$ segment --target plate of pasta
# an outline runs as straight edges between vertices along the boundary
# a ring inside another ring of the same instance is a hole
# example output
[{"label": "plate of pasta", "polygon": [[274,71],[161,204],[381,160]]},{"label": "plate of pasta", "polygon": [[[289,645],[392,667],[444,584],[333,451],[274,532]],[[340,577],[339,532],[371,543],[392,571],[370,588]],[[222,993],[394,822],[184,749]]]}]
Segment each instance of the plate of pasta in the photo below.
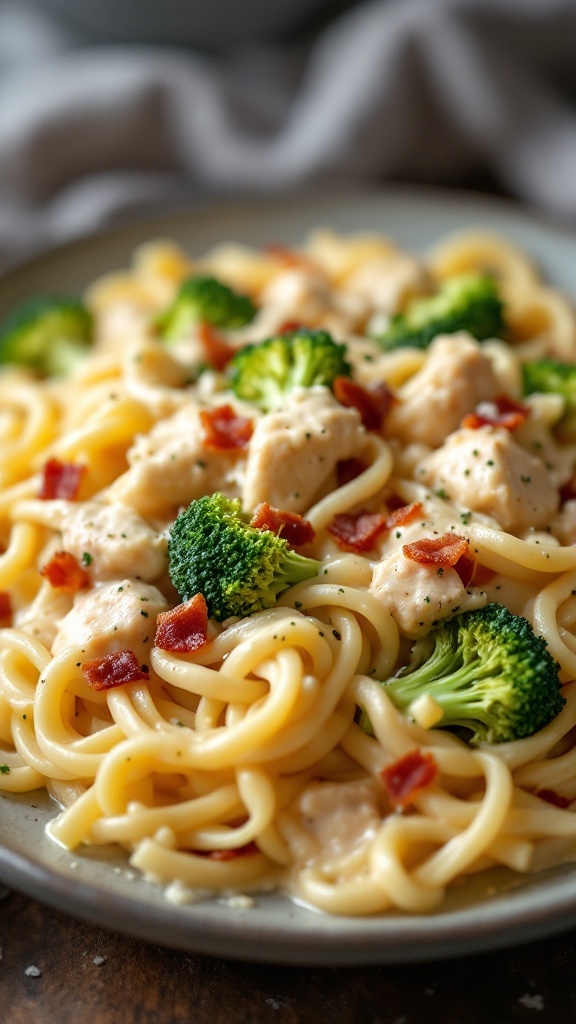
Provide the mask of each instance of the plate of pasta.
[{"label": "plate of pasta", "polygon": [[551,933],[576,923],[576,294],[576,238],[512,206],[469,196],[398,190],[313,197],[167,215],[63,247],[5,275],[0,289],[0,876],[6,883],[80,916],[150,939],[202,952],[291,963],[371,963],[433,957],[491,948]]}]

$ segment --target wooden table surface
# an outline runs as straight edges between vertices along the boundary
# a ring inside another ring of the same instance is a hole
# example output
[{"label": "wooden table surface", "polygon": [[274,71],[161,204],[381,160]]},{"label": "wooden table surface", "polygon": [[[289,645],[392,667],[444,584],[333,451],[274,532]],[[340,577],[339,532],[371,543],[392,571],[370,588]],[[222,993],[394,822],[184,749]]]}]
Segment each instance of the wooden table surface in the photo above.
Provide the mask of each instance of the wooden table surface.
[{"label": "wooden table surface", "polygon": [[[576,1020],[576,930],[532,944],[478,956],[414,965],[329,969],[268,966],[221,960],[158,947],[77,921],[15,893],[5,893],[0,902],[0,1024],[270,1024],[332,1024],[531,1024],[573,1024]],[[41,974],[25,973],[32,966]]]}]

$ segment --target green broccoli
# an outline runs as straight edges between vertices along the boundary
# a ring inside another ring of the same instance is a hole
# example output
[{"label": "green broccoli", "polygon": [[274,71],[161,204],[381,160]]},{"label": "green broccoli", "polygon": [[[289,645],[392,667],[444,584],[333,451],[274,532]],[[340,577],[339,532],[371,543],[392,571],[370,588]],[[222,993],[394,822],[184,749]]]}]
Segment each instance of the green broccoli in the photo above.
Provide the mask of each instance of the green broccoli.
[{"label": "green broccoli", "polygon": [[188,279],[183,282],[172,304],[156,318],[155,324],[162,338],[166,341],[178,341],[187,335],[193,325],[203,321],[217,328],[228,329],[240,328],[252,320],[256,312],[256,307],[248,296],[239,294],[212,276],[196,276]]},{"label": "green broccoli", "polygon": [[385,331],[374,338],[385,351],[407,346],[426,348],[437,335],[466,331],[478,340],[502,336],[504,326],[503,303],[499,296],[496,283],[492,277],[479,274],[465,274],[446,280],[434,296],[414,298],[403,313],[396,314]]},{"label": "green broccoli", "polygon": [[287,542],[269,530],[262,530],[250,525],[249,517],[242,512],[240,501],[215,493],[194,501],[177,517],[170,531],[168,548],[170,577],[182,600],[186,601],[198,593],[202,593],[207,603],[209,616],[221,621],[231,616],[243,617],[274,605],[279,594],[292,585],[315,576],[319,572],[320,562],[300,555],[290,549]]},{"label": "green broccoli", "polygon": [[65,374],[69,372],[90,346],[92,338],[92,317],[82,302],[75,299],[38,296],[24,301],[11,312],[0,328],[0,363],[16,364],[45,375]]},{"label": "green broccoli", "polygon": [[508,742],[530,736],[545,726],[559,713],[565,702],[560,692],[557,666],[541,637],[536,635],[526,619],[512,614],[502,605],[491,603],[481,609],[462,613],[415,643],[407,666],[396,675],[381,684],[399,710],[405,711],[416,698],[428,693],[444,711],[439,727],[459,727],[468,731],[471,744]]},{"label": "green broccoli", "polygon": [[576,433],[576,365],[564,363],[550,358],[545,358],[523,364],[522,368],[524,396],[537,392],[560,394],[564,400],[564,413],[559,423],[560,430],[566,437],[573,437]]},{"label": "green broccoli", "polygon": [[350,376],[351,368],[345,359],[346,345],[335,343],[329,333],[321,330],[298,329],[268,339],[259,344],[246,346],[235,354],[228,366],[232,388],[238,397],[256,405],[266,412],[280,407],[288,393],[295,387],[311,387],[315,385],[331,387],[336,376]]}]

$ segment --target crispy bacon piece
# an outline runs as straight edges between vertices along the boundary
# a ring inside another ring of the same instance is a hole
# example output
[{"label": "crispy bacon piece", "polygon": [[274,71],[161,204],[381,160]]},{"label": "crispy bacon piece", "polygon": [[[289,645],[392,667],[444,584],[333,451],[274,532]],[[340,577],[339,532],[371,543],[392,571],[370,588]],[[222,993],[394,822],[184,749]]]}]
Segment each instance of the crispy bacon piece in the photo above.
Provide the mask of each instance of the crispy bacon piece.
[{"label": "crispy bacon piece", "polygon": [[432,564],[440,566],[455,566],[463,555],[467,554],[468,544],[466,538],[453,533],[447,533],[438,537],[424,538],[409,544],[403,545],[402,549],[404,556],[422,564]]},{"label": "crispy bacon piece", "polygon": [[40,570],[41,575],[46,578],[52,587],[71,592],[76,592],[90,585],[90,576],[78,563],[73,555],[66,551],[57,551]]},{"label": "crispy bacon piece", "polygon": [[213,850],[208,853],[208,858],[213,861],[226,862],[240,857],[253,855],[259,853],[259,849],[254,842],[251,842],[239,848],[221,849]]},{"label": "crispy bacon piece", "polygon": [[478,404],[474,412],[465,416],[462,421],[462,428],[477,429],[486,425],[503,427],[512,432],[524,423],[530,412],[530,408],[514,401],[508,395],[499,395],[492,401],[484,401]]},{"label": "crispy bacon piece", "polygon": [[576,476],[574,476],[560,488],[560,496],[562,504],[570,500],[574,500],[576,497]]},{"label": "crispy bacon piece", "polygon": [[363,511],[356,514],[338,514],[327,527],[328,531],[334,538],[341,549],[357,552],[364,552],[372,549],[377,539],[386,528],[386,519],[382,514]]},{"label": "crispy bacon piece", "polygon": [[83,663],[81,670],[91,687],[96,691],[108,690],[124,684],[150,679],[149,672],[146,666],[141,666],[132,650],[127,649],[119,652],[110,654],[101,659],[93,659]]},{"label": "crispy bacon piece", "polygon": [[12,613],[11,598],[9,593],[4,591],[0,591],[0,621],[2,621],[10,618]]},{"label": "crispy bacon piece", "polygon": [[453,567],[457,573],[464,587],[467,587],[474,581],[476,585],[475,577],[476,563],[475,559],[467,552],[462,554]]},{"label": "crispy bacon piece", "polygon": [[413,503],[396,508],[388,515],[386,522],[387,529],[392,529],[406,525],[421,515],[422,507],[421,502],[413,502]]},{"label": "crispy bacon piece", "polygon": [[536,790],[535,795],[550,804],[561,809],[565,809],[573,802],[568,798],[558,793],[554,790],[546,788]]},{"label": "crispy bacon piece", "polygon": [[309,328],[301,322],[297,321],[285,321],[278,329],[277,333],[281,335],[286,334],[293,333],[297,331],[304,330],[308,330]]},{"label": "crispy bacon piece", "polygon": [[187,601],[168,611],[158,614],[154,644],[163,650],[174,652],[190,652],[198,649],[207,642],[208,613],[205,598],[199,593]]},{"label": "crispy bacon piece", "polygon": [[43,469],[41,485],[38,498],[48,500],[55,499],[76,500],[82,479],[87,471],[85,466],[69,462],[63,462],[55,458],[51,458],[45,464]]},{"label": "crispy bacon piece", "polygon": [[344,460],[340,460],[337,464],[336,468],[338,487],[341,487],[355,479],[363,472],[367,469],[367,464],[361,460],[356,458],[352,458]]},{"label": "crispy bacon piece", "polygon": [[256,508],[253,516],[250,525],[261,530],[269,530],[288,542],[293,548],[313,541],[316,535],[311,523],[298,514],[277,509],[271,506],[266,502],[262,502]]},{"label": "crispy bacon piece", "polygon": [[369,430],[380,431],[383,427],[386,416],[397,399],[385,383],[379,383],[374,388],[369,390],[354,382],[346,376],[336,376],[333,385],[333,393],[337,400],[346,407],[353,407],[357,409],[364,425]]},{"label": "crispy bacon piece", "polygon": [[264,252],[280,262],[287,268],[313,268],[312,262],[308,257],[286,245],[281,243],[269,243],[264,248]]},{"label": "crispy bacon piece", "polygon": [[415,502],[409,505],[404,505],[396,509],[386,516],[380,513],[371,513],[364,511],[357,514],[338,514],[328,526],[328,531],[336,540],[340,549],[361,552],[369,550],[373,547],[377,539],[384,531],[405,525],[421,514],[421,503]]},{"label": "crispy bacon piece", "polygon": [[238,415],[230,404],[225,404],[211,409],[201,410],[199,415],[204,431],[204,447],[216,451],[229,451],[242,449],[248,444],[253,432],[253,420]]},{"label": "crispy bacon piece", "polygon": [[495,571],[485,566],[475,562],[475,566],[472,579],[474,586],[482,586],[490,582],[496,574]]},{"label": "crispy bacon piece", "polygon": [[203,321],[198,325],[198,336],[202,346],[204,356],[209,365],[218,371],[224,370],[230,360],[235,353],[235,348],[226,342],[211,324]]},{"label": "crispy bacon piece", "polygon": [[415,749],[387,766],[381,771],[380,775],[391,803],[394,807],[405,808],[410,804],[417,793],[431,784],[438,774],[437,764],[432,754]]}]

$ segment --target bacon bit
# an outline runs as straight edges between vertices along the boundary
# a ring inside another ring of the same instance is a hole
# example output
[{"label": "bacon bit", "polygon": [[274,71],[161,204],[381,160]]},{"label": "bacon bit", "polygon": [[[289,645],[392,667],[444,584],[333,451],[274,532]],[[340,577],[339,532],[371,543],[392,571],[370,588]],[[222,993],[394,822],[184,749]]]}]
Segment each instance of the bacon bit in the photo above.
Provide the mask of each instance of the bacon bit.
[{"label": "bacon bit", "polygon": [[474,412],[464,417],[461,424],[463,428],[478,429],[487,425],[504,427],[510,431],[514,431],[523,424],[530,413],[530,408],[516,402],[507,395],[499,395],[492,401],[485,401],[478,404]]},{"label": "bacon bit", "polygon": [[496,574],[495,571],[483,565],[476,563],[472,579],[474,586],[482,586],[490,582]]},{"label": "bacon bit", "polygon": [[11,600],[10,594],[8,592],[0,591],[0,620],[5,620],[10,618],[12,613]]},{"label": "bacon bit", "polygon": [[90,585],[90,576],[78,563],[73,555],[66,551],[58,551],[51,558],[40,570],[41,575],[46,578],[52,587],[71,592],[76,592]]},{"label": "bacon bit", "polygon": [[453,567],[459,577],[464,588],[467,588],[471,583],[474,577],[476,565],[475,559],[467,553],[462,554]]},{"label": "bacon bit", "polygon": [[572,801],[568,798],[551,789],[544,788],[536,791],[535,796],[559,808],[564,809],[570,805]]},{"label": "bacon bit", "polygon": [[232,849],[232,848],[212,850],[208,854],[208,858],[213,861],[226,862],[241,857],[250,856],[261,852],[253,841],[241,847]]},{"label": "bacon bit", "polygon": [[198,326],[198,335],[206,361],[217,371],[223,371],[235,353],[235,348],[227,343],[215,329],[212,325],[203,320]]},{"label": "bacon bit", "polygon": [[563,504],[568,501],[576,499],[576,476],[574,476],[560,488],[560,493],[561,503]]},{"label": "bacon bit", "polygon": [[294,333],[303,330],[308,330],[309,328],[301,322],[295,321],[285,321],[278,329],[277,333],[281,335]]},{"label": "bacon bit", "polygon": [[356,458],[349,459],[338,461],[336,468],[338,487],[342,487],[356,478],[367,469],[367,464],[361,460]]},{"label": "bacon bit", "polygon": [[236,450],[244,448],[248,443],[253,433],[253,420],[238,415],[230,404],[225,404],[212,409],[200,411],[199,415],[204,431],[204,446],[211,450],[217,451]]},{"label": "bacon bit", "polygon": [[269,243],[264,248],[264,252],[281,263],[287,268],[313,268],[313,263],[308,257],[284,244],[280,243]]},{"label": "bacon bit", "polygon": [[400,526],[404,526],[420,516],[422,509],[422,502],[414,502],[410,504],[401,506],[393,510],[386,520],[386,525],[388,529],[393,529]]},{"label": "bacon bit", "polygon": [[311,523],[298,514],[277,509],[271,506],[266,502],[262,502],[256,508],[253,516],[250,525],[258,529],[271,531],[289,543],[293,548],[313,541],[316,535]]},{"label": "bacon bit", "polygon": [[346,407],[356,408],[360,414],[364,426],[369,430],[380,431],[391,408],[398,401],[386,384],[380,383],[373,389],[368,390],[359,385],[346,376],[337,376],[333,384],[333,393],[337,400]]},{"label": "bacon bit", "polygon": [[397,494],[391,493],[386,498],[386,505],[390,511],[395,511],[399,509],[404,507],[405,503]]},{"label": "bacon bit", "polygon": [[40,490],[38,497],[45,500],[57,499],[76,500],[82,479],[87,470],[85,466],[69,462],[63,462],[55,458],[51,458],[44,465]]},{"label": "bacon bit", "polygon": [[187,601],[168,611],[159,613],[157,623],[154,644],[163,650],[174,652],[189,652],[199,649],[207,642],[207,632],[208,620],[207,605],[203,595],[199,593]]},{"label": "bacon bit", "polygon": [[334,538],[341,549],[357,552],[367,551],[372,549],[379,535],[387,528],[385,517],[379,513],[371,513],[363,511],[354,515],[350,514],[338,514],[327,527],[328,531]]},{"label": "bacon bit", "polygon": [[102,691],[117,687],[124,684],[150,679],[147,667],[140,665],[134,652],[130,649],[108,655],[101,659],[93,659],[86,662],[81,666],[81,670],[91,687],[96,691]]},{"label": "bacon bit", "polygon": [[416,793],[430,785],[438,773],[438,766],[432,754],[415,749],[384,768],[380,773],[381,778],[391,803],[396,808],[405,808],[412,802]]},{"label": "bacon bit", "polygon": [[467,553],[468,547],[468,541],[464,537],[451,533],[446,533],[440,537],[424,538],[409,544],[403,545],[402,549],[404,556],[422,564],[430,564],[455,567],[461,557]]}]

